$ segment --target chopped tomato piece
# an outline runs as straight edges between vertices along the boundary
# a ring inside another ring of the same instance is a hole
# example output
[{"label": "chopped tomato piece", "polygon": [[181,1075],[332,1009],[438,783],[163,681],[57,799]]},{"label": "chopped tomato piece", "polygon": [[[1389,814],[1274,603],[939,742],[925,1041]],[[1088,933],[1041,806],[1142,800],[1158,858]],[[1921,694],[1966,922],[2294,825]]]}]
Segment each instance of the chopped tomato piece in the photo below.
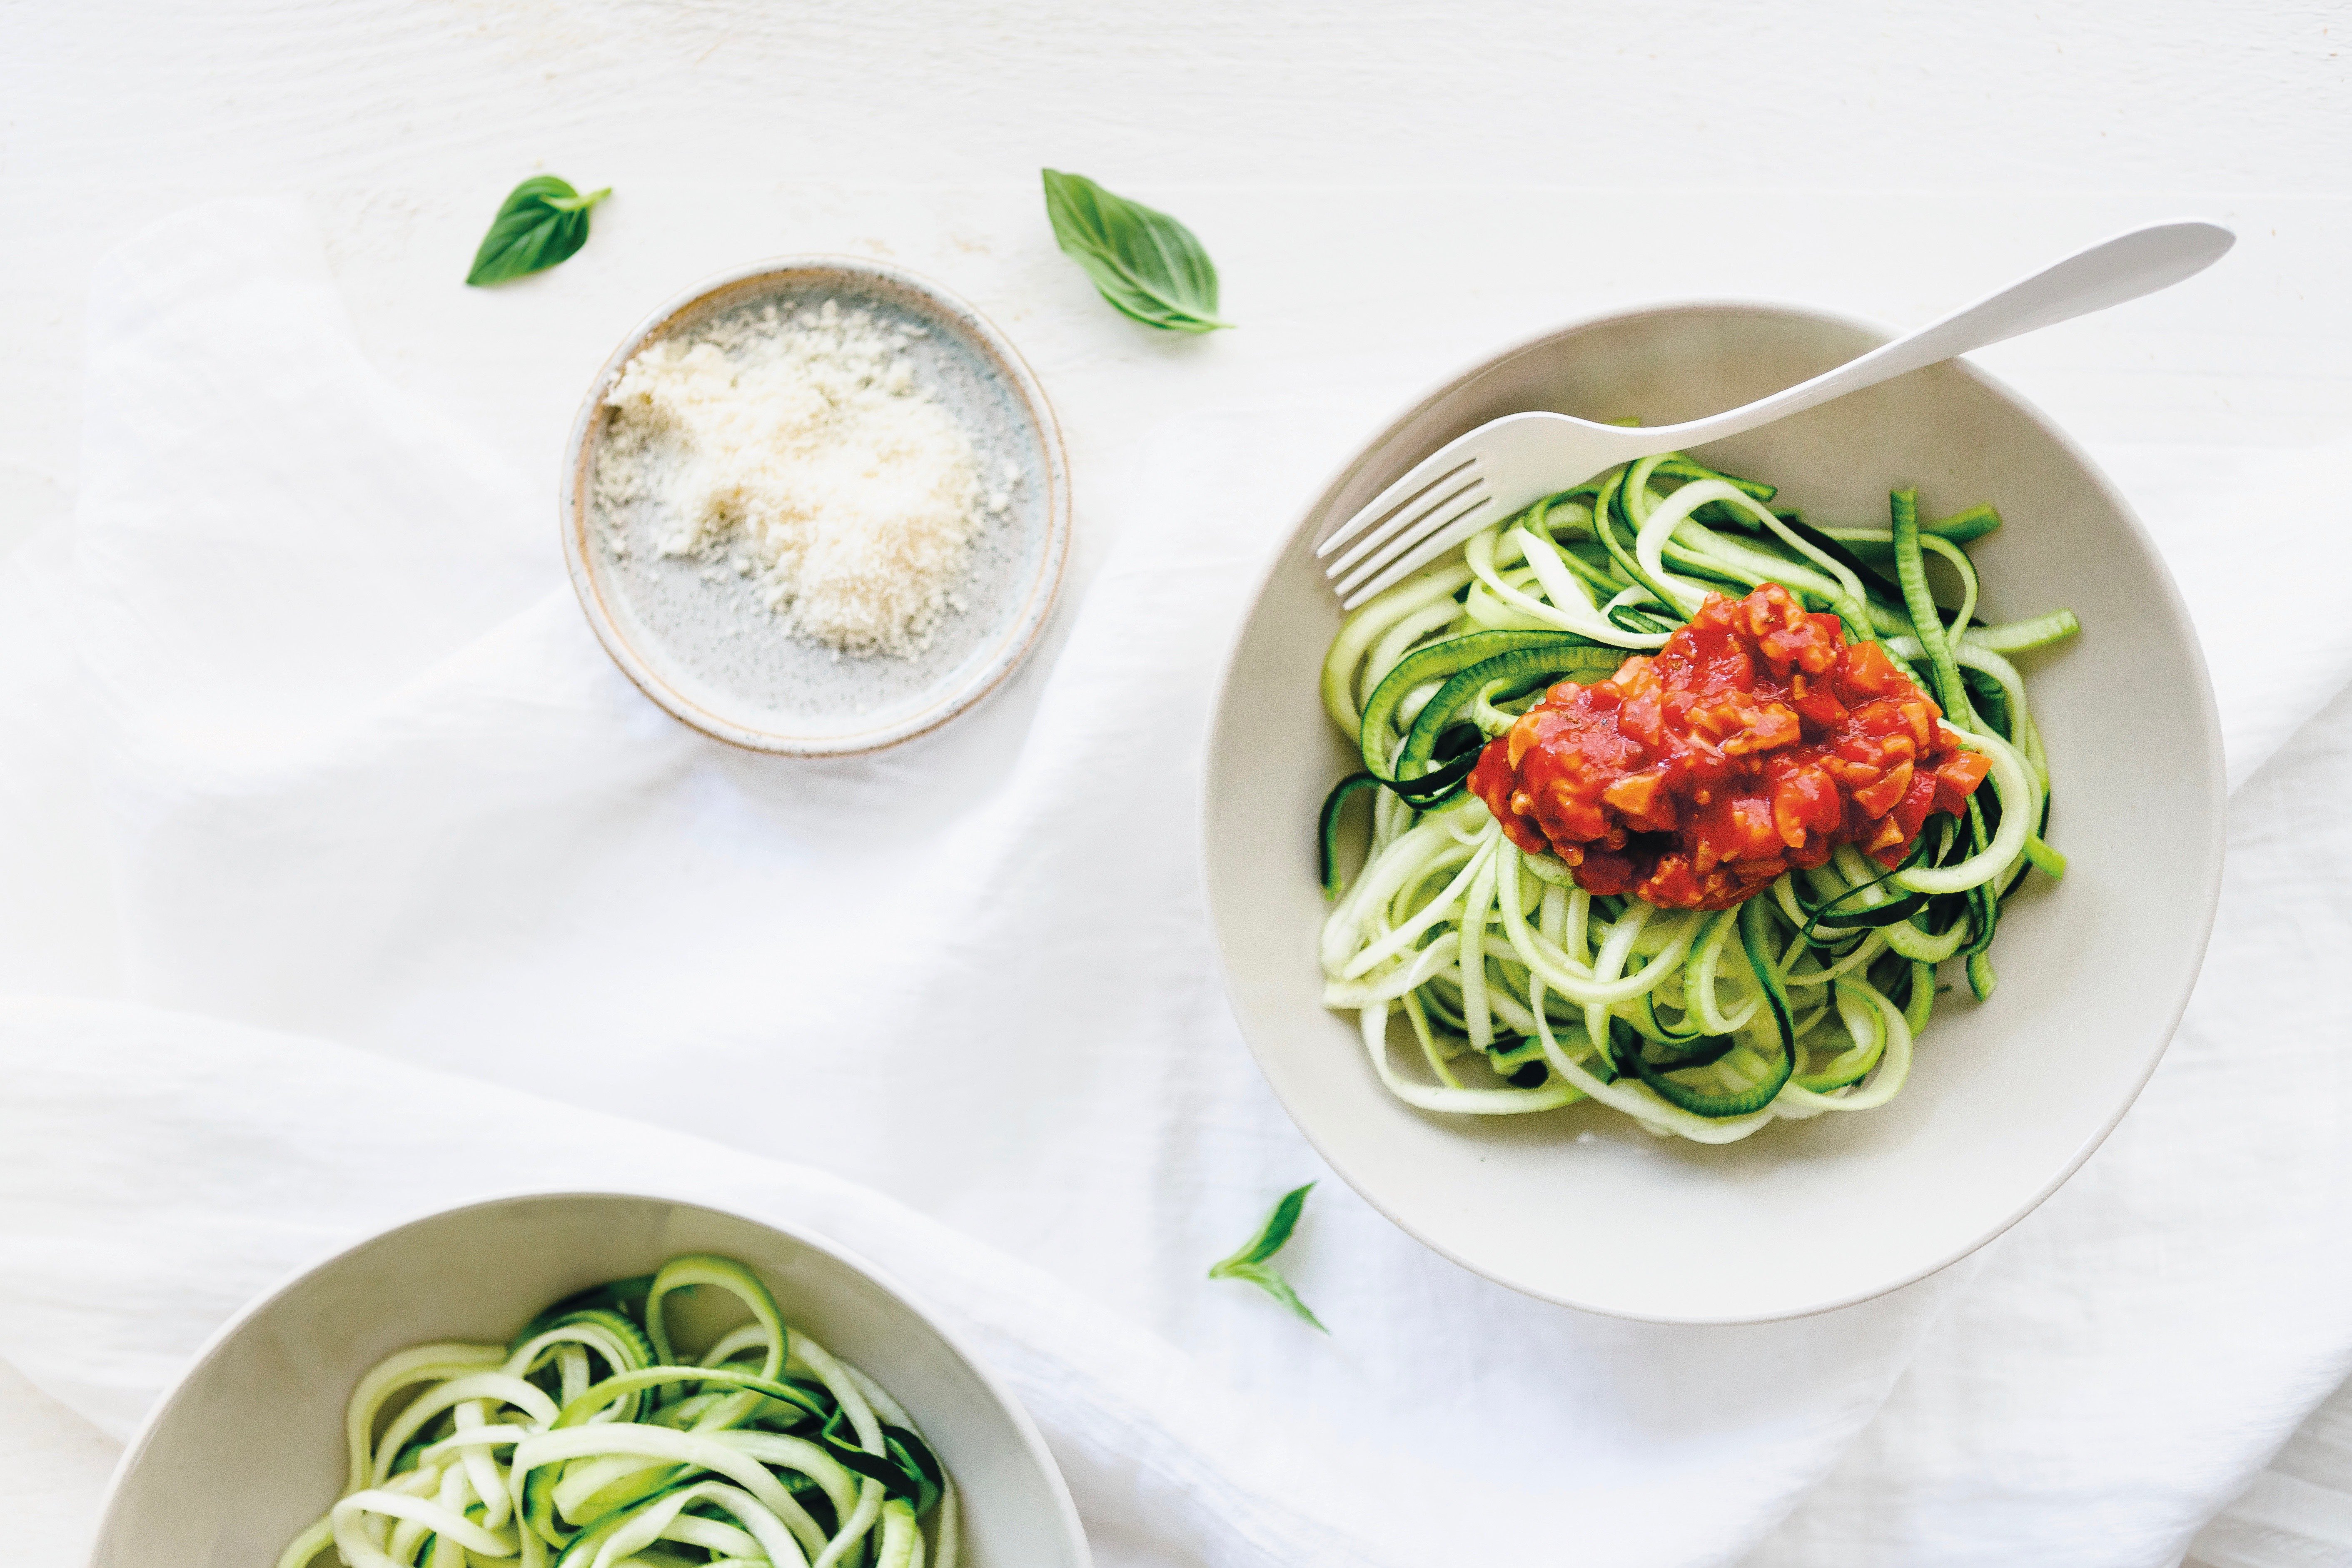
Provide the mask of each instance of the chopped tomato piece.
[{"label": "chopped tomato piece", "polygon": [[1853,792],[1853,799],[1874,818],[1884,816],[1902,800],[1911,785],[1915,771],[1912,762],[1904,760],[1876,781]]},{"label": "chopped tomato piece", "polygon": [[1935,773],[1940,787],[1937,798],[1937,808],[1959,816],[1966,812],[1966,801],[1986,776],[1990,765],[1990,758],[1982,752],[1964,750],[1951,752],[1936,767]]},{"label": "chopped tomato piece", "polygon": [[1890,867],[1897,865],[1935,808],[1940,783],[1934,773],[1920,771],[1912,779],[1908,788],[1887,816],[1900,828],[1901,837],[1898,845],[1879,851],[1879,858]]}]

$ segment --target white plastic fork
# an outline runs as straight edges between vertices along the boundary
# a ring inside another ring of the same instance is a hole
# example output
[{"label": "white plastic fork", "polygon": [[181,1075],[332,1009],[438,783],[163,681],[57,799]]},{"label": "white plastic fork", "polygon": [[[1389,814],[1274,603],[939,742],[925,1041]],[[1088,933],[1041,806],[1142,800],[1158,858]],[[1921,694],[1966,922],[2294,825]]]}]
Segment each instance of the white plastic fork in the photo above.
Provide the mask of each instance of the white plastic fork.
[{"label": "white plastic fork", "polygon": [[1812,379],[1733,410],[1678,425],[1648,427],[1603,425],[1544,411],[1497,417],[1455,439],[1419,463],[1322,542],[1318,557],[1346,549],[1326,569],[1347,609],[1353,609],[1496,521],[1622,463],[1728,437],[1911,371],[2032,331],[2151,293],[2202,271],[2235,244],[2231,231],[2208,222],[2186,221],[2143,227],[2086,248],[1971,305]]}]

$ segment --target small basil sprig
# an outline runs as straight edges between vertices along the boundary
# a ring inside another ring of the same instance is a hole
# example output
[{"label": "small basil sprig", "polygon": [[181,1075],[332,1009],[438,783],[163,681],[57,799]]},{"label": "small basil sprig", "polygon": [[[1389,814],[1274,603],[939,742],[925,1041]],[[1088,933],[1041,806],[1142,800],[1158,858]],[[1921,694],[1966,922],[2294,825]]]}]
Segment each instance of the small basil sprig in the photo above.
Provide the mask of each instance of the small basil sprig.
[{"label": "small basil sprig", "polygon": [[589,210],[611,194],[609,186],[583,196],[567,182],[548,174],[525,179],[506,197],[481,244],[465,281],[470,286],[487,286],[552,268],[578,251],[589,237]]},{"label": "small basil sprig", "polygon": [[1314,1183],[1307,1184],[1284,1195],[1255,1236],[1234,1255],[1216,1264],[1209,1270],[1209,1278],[1242,1279],[1257,1286],[1319,1331],[1329,1332],[1283,1278],[1266,1264],[1285,1246],[1295,1228]]},{"label": "small basil sprig", "polygon": [[1192,233],[1174,217],[1112,194],[1084,175],[1042,170],[1046,210],[1060,247],[1086,270],[1106,300],[1128,317],[1160,330],[1202,333],[1233,325],[1217,317],[1219,289],[1216,268]]}]

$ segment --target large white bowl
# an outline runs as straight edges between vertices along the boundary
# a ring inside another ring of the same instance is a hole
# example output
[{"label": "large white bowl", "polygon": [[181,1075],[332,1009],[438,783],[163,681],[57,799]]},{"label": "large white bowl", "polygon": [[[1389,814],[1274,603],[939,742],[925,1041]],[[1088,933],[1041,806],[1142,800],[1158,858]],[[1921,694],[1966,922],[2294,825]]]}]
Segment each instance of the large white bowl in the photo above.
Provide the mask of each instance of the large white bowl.
[{"label": "large white bowl", "polygon": [[1238,1021],[1273,1088],[1318,1152],[1369,1201],[1428,1246],[1478,1273],[1543,1300],[1660,1322],[1734,1322],[1796,1316],[1858,1301],[1920,1278],[1979,1247],[2049,1196],[2116,1124],[2155,1067],[2184,1008],[2207,942],[2220,880],[2225,791],[2215,707],[2198,644],[2173,583],[2126,501],[2050,420],[1988,376],[1958,362],[1916,374],[1699,452],[1711,464],[1780,484],[1782,497],[1822,521],[1884,521],[1889,489],[1916,483],[1931,511],[1995,502],[2007,526],[1973,549],[1990,619],[2072,606],[2085,627],[2078,640],[2025,661],[2054,780],[2053,840],[2072,860],[2063,885],[2039,879],[2011,903],[1993,952],[2000,984],[1987,1005],[1942,996],[1907,1085],[1888,1107],[1781,1124],[1726,1148],[1656,1140],[1599,1105],[1507,1120],[1423,1114],[1395,1100],[1372,1076],[1352,1017],[1323,1009],[1315,940],[1324,914],[1311,839],[1318,802],[1357,759],[1320,709],[1317,671],[1340,616],[1311,554],[1315,542],[1431,449],[1494,416],[1533,408],[1664,424],[1737,405],[1818,373],[1885,340],[1877,329],[1802,310],[1700,303],[1644,310],[1570,325],[1500,353],[1442,387],[1372,439],[1312,504],[1272,563],[1234,647],[1213,721],[1205,797],[1205,881]]},{"label": "large white bowl", "polygon": [[322,1262],[246,1309],[219,1331],[133,1439],[111,1481],[90,1563],[93,1568],[264,1568],[335,1500],[344,1477],[343,1411],[362,1373],[393,1352],[429,1341],[503,1339],[552,1300],[601,1281],[645,1274],[677,1254],[710,1250],[752,1266],[772,1288],[785,1318],[868,1373],[908,1409],[960,1486],[967,1563],[974,1568],[1087,1568],[1090,1554],[1065,1483],[1034,1425],[1011,1395],[976,1360],[869,1267],[828,1242],[693,1204],[640,1195],[571,1194],[509,1197],[447,1210],[384,1232]]}]

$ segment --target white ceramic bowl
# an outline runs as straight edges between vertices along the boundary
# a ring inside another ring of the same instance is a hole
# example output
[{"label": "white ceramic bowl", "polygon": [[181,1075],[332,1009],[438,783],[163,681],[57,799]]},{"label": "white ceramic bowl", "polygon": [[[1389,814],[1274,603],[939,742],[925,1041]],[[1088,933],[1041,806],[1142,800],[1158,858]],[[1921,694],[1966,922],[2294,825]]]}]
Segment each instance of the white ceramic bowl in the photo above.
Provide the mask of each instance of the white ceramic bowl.
[{"label": "white ceramic bowl", "polygon": [[[759,262],[699,284],[655,311],[618,346],[592,384],[572,428],[561,490],[562,539],[569,573],[594,633],[628,678],[670,714],[715,737],[753,750],[810,757],[875,751],[922,734],[968,709],[1003,681],[1025,658],[1042,630],[1059,585],[1071,529],[1066,462],[1057,425],[1043,388],[1010,341],[971,306],[936,284],[897,268],[852,257],[811,256]],[[662,556],[653,544],[676,524],[648,515],[598,521],[593,494],[594,452],[611,416],[604,400],[627,363],[655,340],[686,334],[730,311],[772,304],[792,311],[830,301],[923,331],[906,350],[918,379],[971,435],[992,479],[1010,462],[1021,476],[974,542],[960,600],[933,627],[929,646],[910,658],[844,656],[788,632],[767,613],[751,581],[705,571],[698,560]],[[633,547],[616,554],[604,539],[617,526]]]},{"label": "white ceramic bowl", "polygon": [[2215,709],[2198,644],[2174,584],[2126,502],[2048,418],[1965,363],[1934,367],[1699,452],[1706,462],[1780,485],[1782,498],[1820,521],[1884,521],[1888,490],[1916,483],[1930,510],[1995,502],[2007,526],[1973,548],[1991,620],[2074,607],[2084,635],[2025,662],[2053,774],[2053,840],[2072,860],[2063,885],[2039,879],[2011,903],[1993,951],[2000,984],[1987,1005],[1942,996],[1907,1084],[1890,1106],[1864,1113],[1778,1124],[1726,1148],[1654,1139],[1614,1112],[1588,1103],[1537,1117],[1484,1119],[1422,1114],[1387,1094],[1366,1062],[1353,1017],[1323,1009],[1315,940],[1324,914],[1312,843],[1318,805],[1331,784],[1360,764],[1319,706],[1317,671],[1341,616],[1311,554],[1315,542],[1432,448],[1494,416],[1533,408],[1664,424],[1743,404],[1885,342],[1877,329],[1797,309],[1700,303],[1644,310],[1570,325],[1496,355],[1442,387],[1372,439],[1314,502],[1275,559],[1240,633],[1215,710],[1205,786],[1205,874],[1216,935],[1239,1023],[1275,1090],[1318,1152],[1368,1200],[1431,1247],[1485,1276],[1544,1300],[1661,1322],[1733,1322],[1796,1316],[1860,1300],[1922,1277],[1979,1247],[2050,1195],[2115,1126],[2155,1067],[2183,1010],[2205,948],[2219,886],[2225,795]]},{"label": "white ceramic bowl", "polygon": [[104,1505],[90,1568],[257,1568],[275,1562],[289,1540],[333,1502],[344,1477],[343,1408],[358,1378],[385,1355],[418,1342],[505,1338],[549,1303],[597,1282],[646,1273],[678,1253],[711,1250],[753,1266],[772,1289],[785,1318],[868,1373],[907,1407],[960,1486],[971,1568],[1087,1568],[1089,1553],[1068,1492],[1034,1426],[999,1381],[874,1269],[828,1242],[693,1204],[634,1194],[570,1194],[507,1197],[445,1211],[388,1230],[316,1266],[238,1313],[201,1352],[125,1451]]}]

